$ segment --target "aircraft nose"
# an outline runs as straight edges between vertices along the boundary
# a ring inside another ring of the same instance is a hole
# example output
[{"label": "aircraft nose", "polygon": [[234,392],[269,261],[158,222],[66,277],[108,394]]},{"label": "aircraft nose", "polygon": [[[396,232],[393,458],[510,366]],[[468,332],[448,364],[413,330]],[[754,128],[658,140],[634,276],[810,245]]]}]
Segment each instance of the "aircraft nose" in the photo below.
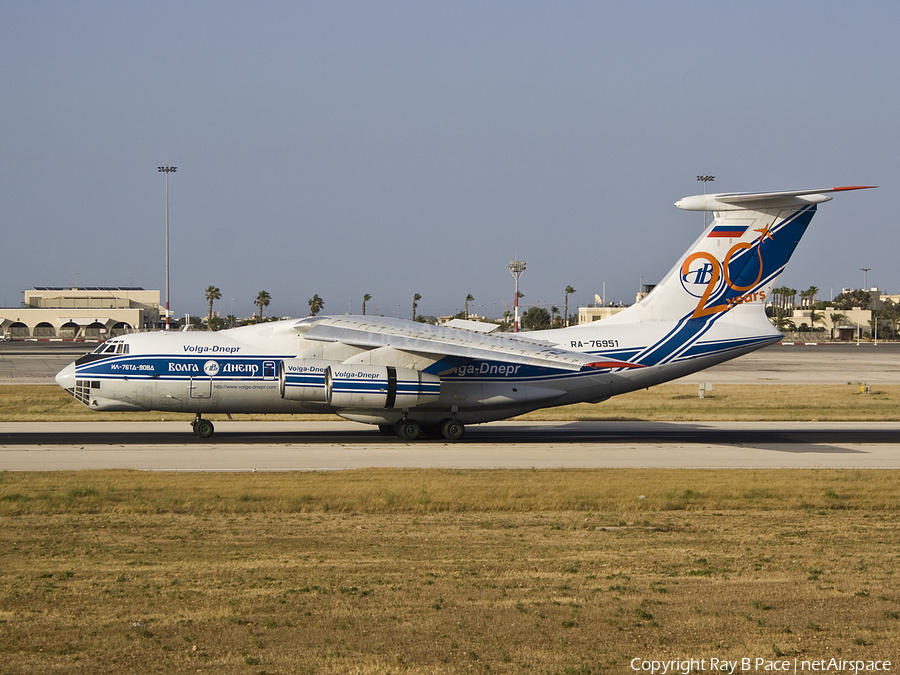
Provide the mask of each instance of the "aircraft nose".
[{"label": "aircraft nose", "polygon": [[68,365],[64,368],[56,375],[55,379],[59,386],[67,390],[75,389],[76,382],[75,363],[73,362]]}]

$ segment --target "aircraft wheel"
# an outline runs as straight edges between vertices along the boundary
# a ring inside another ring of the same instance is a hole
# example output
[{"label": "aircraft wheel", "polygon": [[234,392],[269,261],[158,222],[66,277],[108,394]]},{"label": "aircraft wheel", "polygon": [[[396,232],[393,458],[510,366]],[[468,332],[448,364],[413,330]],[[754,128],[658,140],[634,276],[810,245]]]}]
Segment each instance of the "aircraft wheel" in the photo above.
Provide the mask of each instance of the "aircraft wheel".
[{"label": "aircraft wheel", "polygon": [[465,428],[463,424],[454,419],[445,419],[440,426],[441,434],[446,440],[453,441],[458,441],[464,436]]},{"label": "aircraft wheel", "polygon": [[391,436],[396,435],[395,428],[393,425],[386,424],[377,425],[379,429],[384,435]]},{"label": "aircraft wheel", "polygon": [[195,433],[202,438],[208,438],[212,436],[214,432],[214,424],[208,420],[200,420],[194,425]]},{"label": "aircraft wheel", "polygon": [[414,420],[407,419],[405,420],[400,420],[395,426],[395,433],[401,440],[408,441],[414,441],[421,435],[421,425]]}]

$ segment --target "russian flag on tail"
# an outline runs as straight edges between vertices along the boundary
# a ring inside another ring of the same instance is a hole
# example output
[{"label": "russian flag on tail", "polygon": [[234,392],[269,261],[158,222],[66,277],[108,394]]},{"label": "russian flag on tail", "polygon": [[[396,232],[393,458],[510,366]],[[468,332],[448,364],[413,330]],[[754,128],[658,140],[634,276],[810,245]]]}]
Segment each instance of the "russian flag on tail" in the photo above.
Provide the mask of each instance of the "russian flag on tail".
[{"label": "russian flag on tail", "polygon": [[709,238],[740,238],[747,230],[748,226],[741,226],[729,225],[719,225],[714,227],[707,236]]}]

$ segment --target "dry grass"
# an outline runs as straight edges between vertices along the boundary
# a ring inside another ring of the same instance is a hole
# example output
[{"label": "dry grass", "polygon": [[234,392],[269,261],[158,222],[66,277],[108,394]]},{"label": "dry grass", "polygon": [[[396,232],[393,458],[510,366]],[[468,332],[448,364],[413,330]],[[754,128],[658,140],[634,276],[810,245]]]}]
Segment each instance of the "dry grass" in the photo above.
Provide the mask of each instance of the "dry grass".
[{"label": "dry grass", "polygon": [[[521,418],[529,420],[564,420],[757,421],[771,420],[784,421],[900,421],[900,385],[873,386],[870,394],[862,394],[859,385],[720,385],[704,399],[699,399],[697,385],[668,384],[619,396],[599,404],[582,404],[536,411]],[[92,412],[55,386],[37,385],[0,385],[0,421],[111,421],[190,420],[194,415],[187,413],[102,413]],[[288,415],[239,415],[240,420],[309,420],[338,419],[332,416]],[[225,417],[212,415],[213,420]]]},{"label": "dry grass", "polygon": [[872,386],[869,394],[863,393],[859,384],[835,385],[716,385],[714,391],[699,399],[697,385],[668,384],[619,396],[599,404],[581,404],[554,409],[540,410],[522,417],[531,420],[639,420],[674,421],[900,421],[900,385]]},{"label": "dry grass", "polygon": [[414,673],[628,673],[631,658],[830,658],[895,659],[900,647],[900,581],[897,577],[900,475],[890,471],[711,471],[687,470],[516,471],[367,470],[332,473],[211,475],[102,472],[0,475],[0,670],[5,672]]}]

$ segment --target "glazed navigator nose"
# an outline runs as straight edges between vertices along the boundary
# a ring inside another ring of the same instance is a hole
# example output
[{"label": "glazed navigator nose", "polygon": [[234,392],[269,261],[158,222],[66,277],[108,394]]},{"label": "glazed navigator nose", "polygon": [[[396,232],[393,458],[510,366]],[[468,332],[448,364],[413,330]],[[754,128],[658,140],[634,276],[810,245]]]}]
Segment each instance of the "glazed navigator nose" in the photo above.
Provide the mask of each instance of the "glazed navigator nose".
[{"label": "glazed navigator nose", "polygon": [[75,388],[76,382],[75,363],[73,362],[68,365],[64,368],[56,375],[55,379],[59,386],[66,390],[71,390]]}]

